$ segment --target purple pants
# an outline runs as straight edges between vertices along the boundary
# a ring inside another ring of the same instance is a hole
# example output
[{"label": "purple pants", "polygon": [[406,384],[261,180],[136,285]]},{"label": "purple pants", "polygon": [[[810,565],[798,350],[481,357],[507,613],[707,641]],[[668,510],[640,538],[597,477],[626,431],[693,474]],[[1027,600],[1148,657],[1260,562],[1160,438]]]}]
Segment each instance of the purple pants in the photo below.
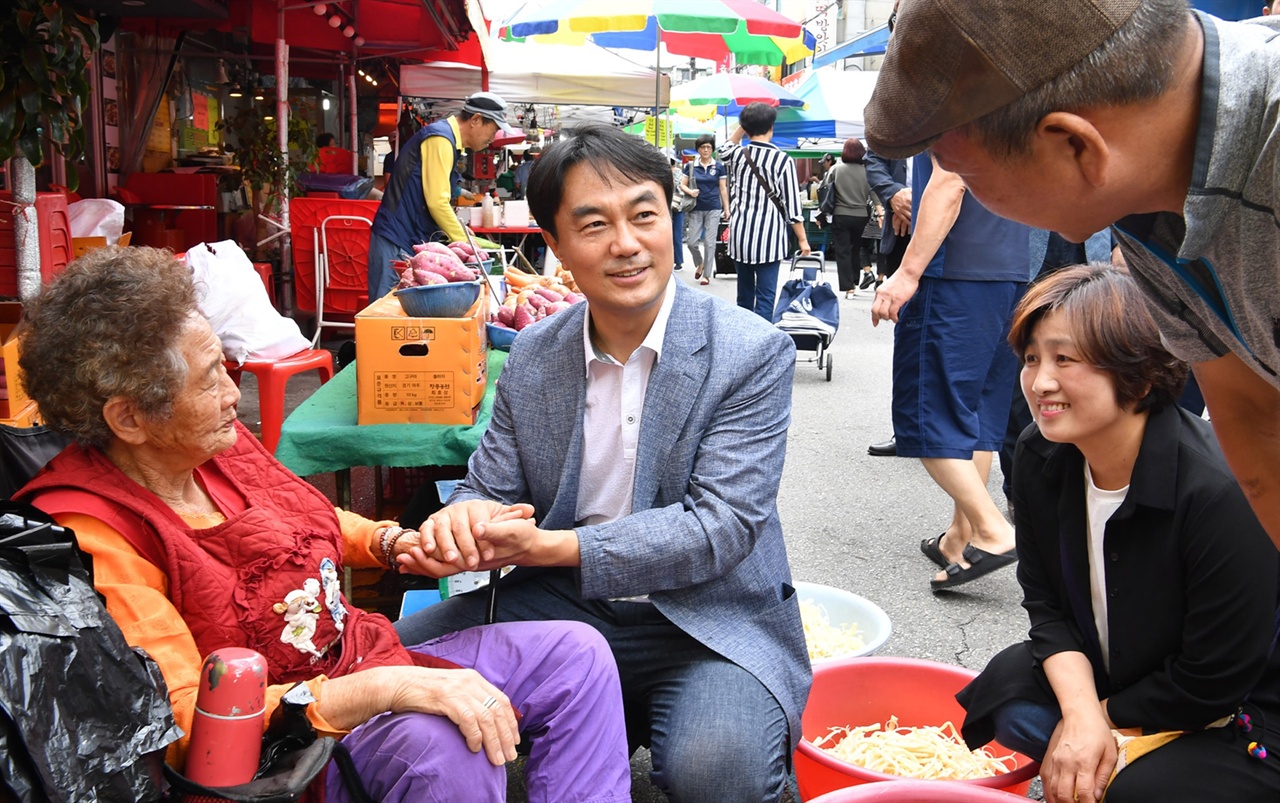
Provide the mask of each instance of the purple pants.
[{"label": "purple pants", "polygon": [[[595,629],[577,622],[504,623],[468,629],[410,648],[472,668],[504,692],[522,715],[522,742],[533,739],[525,771],[529,803],[630,803],[630,768],[618,673],[607,643]],[[359,726],[343,739],[371,796],[384,803],[456,803],[460,801],[502,801],[506,799],[507,776],[505,768],[492,766],[483,751],[472,754],[456,725],[446,717],[414,713],[380,715]],[[326,793],[329,803],[349,803],[336,766],[328,767]]]}]

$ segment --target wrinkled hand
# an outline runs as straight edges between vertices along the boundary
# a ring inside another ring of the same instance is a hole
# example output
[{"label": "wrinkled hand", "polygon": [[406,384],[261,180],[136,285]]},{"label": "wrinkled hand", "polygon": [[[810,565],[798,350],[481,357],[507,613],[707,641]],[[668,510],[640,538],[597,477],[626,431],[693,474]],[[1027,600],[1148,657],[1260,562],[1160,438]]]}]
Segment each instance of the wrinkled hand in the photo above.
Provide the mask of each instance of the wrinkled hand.
[{"label": "wrinkled hand", "polygon": [[1066,719],[1059,722],[1050,741],[1041,769],[1045,800],[1054,803],[1093,803],[1100,800],[1105,792],[1107,782],[1117,761],[1116,742],[1106,721],[1100,716],[1074,717],[1069,724]]},{"label": "wrinkled hand", "polygon": [[895,216],[891,225],[896,236],[905,237],[911,233],[911,225],[909,217],[907,218]]},{"label": "wrinkled hand", "polygon": [[912,214],[912,189],[904,187],[892,196],[890,200],[890,205],[895,217],[910,225]]},{"label": "wrinkled hand", "polygon": [[[472,753],[483,750],[491,763],[498,767],[516,758],[516,746],[521,741],[513,707],[505,694],[472,669],[432,669],[420,667],[409,667],[417,672],[404,677],[411,682],[402,682],[392,700],[391,710],[398,712],[414,711],[445,716],[457,725]],[[483,704],[491,697],[496,701],[487,707]]]},{"label": "wrinkled hand", "polygon": [[918,281],[899,270],[881,284],[876,291],[871,312],[872,325],[877,326],[882,319],[898,323],[900,310],[915,294],[918,288]]},{"label": "wrinkled hand", "polygon": [[443,508],[430,516],[420,527],[418,540],[403,535],[401,541],[410,540],[403,550],[397,543],[396,558],[402,571],[439,578],[465,571],[478,570],[481,560],[480,550],[476,542],[476,527],[482,523],[529,519],[533,516],[533,507],[527,504],[506,505],[492,500],[470,500]]}]

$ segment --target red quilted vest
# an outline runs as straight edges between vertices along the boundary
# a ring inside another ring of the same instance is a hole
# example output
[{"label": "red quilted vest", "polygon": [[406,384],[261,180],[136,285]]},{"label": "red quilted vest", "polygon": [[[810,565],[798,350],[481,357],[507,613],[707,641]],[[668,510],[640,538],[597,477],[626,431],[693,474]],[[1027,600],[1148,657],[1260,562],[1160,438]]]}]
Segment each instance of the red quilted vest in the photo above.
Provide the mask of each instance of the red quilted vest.
[{"label": "red quilted vest", "polygon": [[[266,657],[272,684],[297,682],[323,673],[334,678],[366,667],[415,664],[386,618],[348,606],[334,587],[332,573],[342,574],[342,540],[335,511],[324,495],[277,463],[247,430],[238,424],[236,444],[201,467],[198,472],[219,472],[247,499],[247,508],[214,528],[193,530],[164,502],[126,476],[98,451],[70,445],[15,496],[53,515],[75,512],[95,516],[117,530],[146,558],[169,575],[169,597],[191,630],[201,655],[226,646],[250,647]],[[309,578],[322,588],[310,600],[319,613],[310,620],[314,630],[305,649],[283,641],[286,594],[303,589]],[[322,590],[327,576],[332,594]],[[340,630],[334,617],[345,620]]]}]

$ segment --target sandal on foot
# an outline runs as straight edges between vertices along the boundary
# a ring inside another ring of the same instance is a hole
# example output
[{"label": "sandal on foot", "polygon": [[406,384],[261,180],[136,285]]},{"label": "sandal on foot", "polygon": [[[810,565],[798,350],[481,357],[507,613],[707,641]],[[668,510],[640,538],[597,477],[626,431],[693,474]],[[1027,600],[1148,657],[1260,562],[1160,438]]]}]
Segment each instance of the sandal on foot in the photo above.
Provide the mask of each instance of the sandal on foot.
[{"label": "sandal on foot", "polygon": [[950,565],[950,561],[945,557],[940,548],[941,542],[946,533],[945,532],[934,538],[922,539],[920,543],[920,550],[926,557],[940,568],[945,570]]},{"label": "sandal on foot", "polygon": [[935,579],[930,581],[931,588],[935,591],[952,588],[969,582],[1017,561],[1016,548],[1004,553],[990,553],[970,545],[965,548],[964,557],[971,565],[967,569],[956,563],[952,563],[944,569],[948,577],[941,581]]}]

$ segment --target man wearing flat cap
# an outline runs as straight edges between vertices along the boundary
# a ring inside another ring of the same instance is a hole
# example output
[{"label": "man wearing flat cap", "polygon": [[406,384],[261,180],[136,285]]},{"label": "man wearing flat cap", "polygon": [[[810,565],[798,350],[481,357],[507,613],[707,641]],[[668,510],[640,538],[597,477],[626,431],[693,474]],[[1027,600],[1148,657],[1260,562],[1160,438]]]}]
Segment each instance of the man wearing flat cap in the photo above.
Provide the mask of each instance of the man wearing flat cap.
[{"label": "man wearing flat cap", "polygon": [[1280,547],[1280,215],[1280,21],[1273,16],[1230,23],[1187,9],[1186,0],[1060,0],[1051,4],[1010,0],[901,0],[892,41],[866,114],[868,139],[875,152],[899,159],[928,148],[940,166],[960,174],[971,193],[995,213],[1079,240],[1110,224],[1130,270],[1142,287],[1171,352],[1192,364],[1227,461],[1271,539]]},{"label": "man wearing flat cap", "polygon": [[451,192],[461,179],[456,167],[464,149],[482,150],[492,142],[499,128],[508,133],[515,133],[506,123],[507,104],[499,95],[487,92],[478,92],[466,98],[461,109],[450,116],[427,125],[405,143],[396,159],[372,228],[369,251],[368,274],[369,302],[382,297],[396,285],[398,278],[389,263],[403,254],[413,254],[413,244],[427,242],[436,232],[443,232],[450,242],[465,240],[465,233],[451,206]]}]

